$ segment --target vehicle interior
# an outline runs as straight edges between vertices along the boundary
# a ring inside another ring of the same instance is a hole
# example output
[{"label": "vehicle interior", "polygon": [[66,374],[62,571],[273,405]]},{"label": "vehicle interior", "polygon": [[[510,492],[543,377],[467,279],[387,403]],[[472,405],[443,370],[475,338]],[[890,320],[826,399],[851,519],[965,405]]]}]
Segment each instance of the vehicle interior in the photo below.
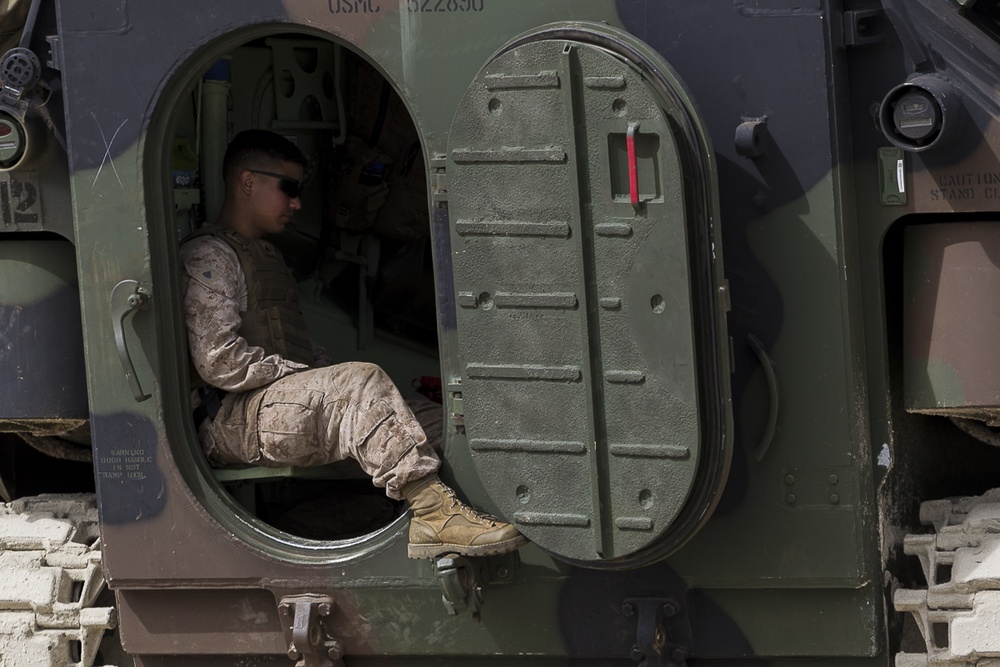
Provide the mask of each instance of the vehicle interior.
[{"label": "vehicle interior", "polygon": [[[335,363],[353,361],[375,362],[391,376],[434,442],[441,442],[443,421],[425,161],[418,132],[403,101],[390,83],[366,59],[335,43],[306,35],[278,34],[244,43],[219,60],[191,87],[190,103],[176,113],[171,173],[177,243],[216,218],[222,202],[221,162],[229,139],[247,128],[269,129],[290,138],[308,158],[300,210],[282,234],[268,238],[280,249],[299,284],[301,306],[314,341],[324,347]],[[302,538],[320,540],[350,539],[373,531],[399,517],[403,504],[386,497],[352,460],[312,469],[234,467],[212,469],[217,480],[252,516],[280,531]]]}]

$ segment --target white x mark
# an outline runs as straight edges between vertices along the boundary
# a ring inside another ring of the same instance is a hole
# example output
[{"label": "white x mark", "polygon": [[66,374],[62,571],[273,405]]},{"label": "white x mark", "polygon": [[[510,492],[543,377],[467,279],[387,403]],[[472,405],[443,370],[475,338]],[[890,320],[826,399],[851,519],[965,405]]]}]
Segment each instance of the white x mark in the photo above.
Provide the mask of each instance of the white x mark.
[{"label": "white x mark", "polygon": [[109,142],[106,137],[101,126],[94,113],[91,111],[91,115],[95,121],[102,136],[102,140],[105,144],[105,152],[103,158],[92,185],[93,190],[100,175],[105,163],[110,163],[111,168],[114,172],[120,186],[124,189],[123,184],[112,159],[111,154],[111,148],[113,143],[124,125],[128,119],[125,119],[117,128]]}]

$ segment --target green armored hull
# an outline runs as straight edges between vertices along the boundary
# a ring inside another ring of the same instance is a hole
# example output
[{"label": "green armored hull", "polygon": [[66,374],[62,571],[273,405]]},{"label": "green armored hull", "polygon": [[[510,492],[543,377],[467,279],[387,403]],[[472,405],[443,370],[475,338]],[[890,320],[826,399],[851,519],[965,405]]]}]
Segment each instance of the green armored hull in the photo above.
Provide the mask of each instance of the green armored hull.
[{"label": "green armored hull", "polygon": [[[9,665],[535,665],[831,664],[960,665],[996,660],[996,574],[991,563],[999,387],[995,376],[1000,48],[996,3],[943,0],[703,0],[286,0],[81,3],[39,0],[10,9],[8,46],[0,61],[0,475],[4,495],[0,651]],[[406,558],[408,507],[387,498],[350,462],[315,468],[213,467],[198,442],[181,299],[178,242],[219,215],[222,155],[231,136],[250,128],[270,129],[291,139],[308,158],[301,212],[274,242],[295,274],[309,329],[335,360],[376,362],[415,400],[445,463],[441,476],[465,499],[515,524],[530,543],[512,555],[420,561]]]}]

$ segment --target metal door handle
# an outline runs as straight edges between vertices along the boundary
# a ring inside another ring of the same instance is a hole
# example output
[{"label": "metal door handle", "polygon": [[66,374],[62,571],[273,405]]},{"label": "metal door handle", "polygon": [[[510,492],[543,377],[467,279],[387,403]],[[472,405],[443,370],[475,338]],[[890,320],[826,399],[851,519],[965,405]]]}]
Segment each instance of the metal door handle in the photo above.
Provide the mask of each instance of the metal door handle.
[{"label": "metal door handle", "polygon": [[134,365],[128,350],[124,329],[124,321],[130,315],[147,307],[149,300],[149,295],[140,287],[138,282],[134,280],[123,280],[113,288],[110,299],[115,340],[121,363],[136,402],[141,402],[147,399],[152,395],[144,393],[138,381]]},{"label": "metal door handle", "polygon": [[762,460],[774,437],[776,429],[779,405],[779,396],[777,380],[773,365],[762,344],[753,334],[747,334],[747,340],[748,344],[756,355],[761,365],[767,385],[770,399],[767,423],[764,433],[753,452],[753,456],[758,462]]}]

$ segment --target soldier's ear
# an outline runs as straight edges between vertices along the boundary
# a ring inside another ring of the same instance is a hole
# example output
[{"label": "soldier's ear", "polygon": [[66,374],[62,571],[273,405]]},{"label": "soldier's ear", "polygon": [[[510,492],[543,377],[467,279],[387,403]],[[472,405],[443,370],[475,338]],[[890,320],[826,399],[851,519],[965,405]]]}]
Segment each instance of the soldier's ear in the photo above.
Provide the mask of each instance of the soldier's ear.
[{"label": "soldier's ear", "polygon": [[254,176],[252,172],[248,170],[242,170],[239,175],[239,185],[244,194],[248,195],[248,196],[252,194],[254,180]]}]

